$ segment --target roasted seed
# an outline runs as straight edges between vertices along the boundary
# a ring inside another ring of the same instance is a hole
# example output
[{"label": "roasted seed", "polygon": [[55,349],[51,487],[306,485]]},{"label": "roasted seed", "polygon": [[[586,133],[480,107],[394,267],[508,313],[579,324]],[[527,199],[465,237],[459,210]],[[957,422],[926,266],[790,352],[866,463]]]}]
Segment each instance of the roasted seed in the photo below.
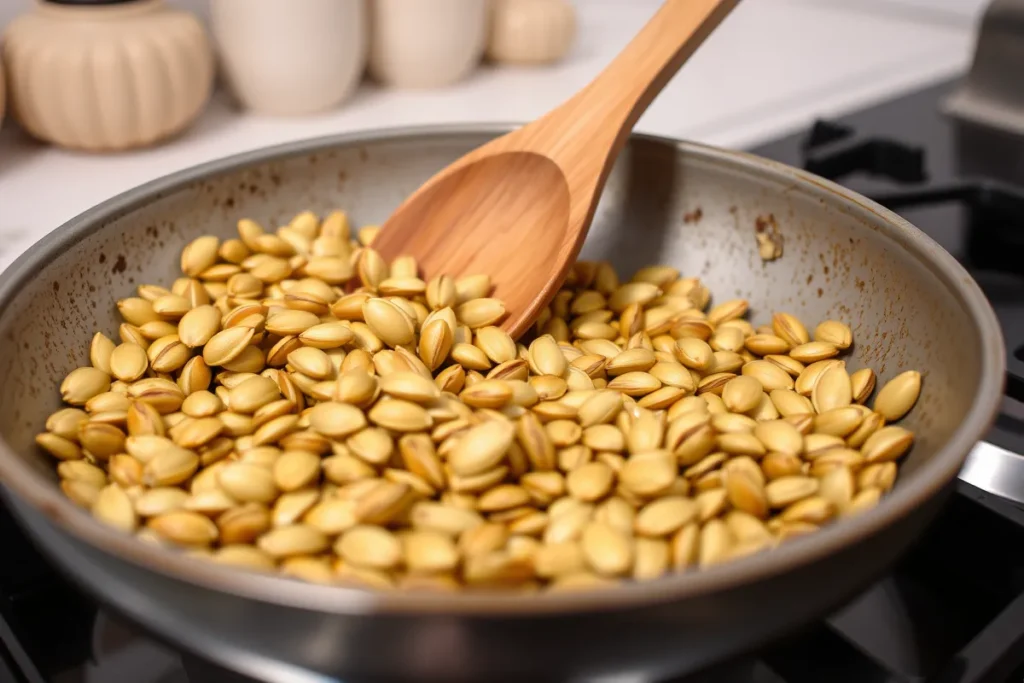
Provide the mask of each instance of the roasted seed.
[{"label": "roasted seed", "polygon": [[874,402],[874,410],[879,413],[889,422],[897,421],[907,414],[916,402],[920,394],[921,384],[921,376],[919,372],[913,371],[906,371],[895,377],[884,385],[879,391]]}]

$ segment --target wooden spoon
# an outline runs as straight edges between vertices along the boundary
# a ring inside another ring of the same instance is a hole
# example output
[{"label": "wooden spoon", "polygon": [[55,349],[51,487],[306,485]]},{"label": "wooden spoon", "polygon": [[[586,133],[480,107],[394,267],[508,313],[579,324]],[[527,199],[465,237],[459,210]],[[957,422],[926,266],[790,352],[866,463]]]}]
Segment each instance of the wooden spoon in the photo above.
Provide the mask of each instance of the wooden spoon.
[{"label": "wooden spoon", "polygon": [[475,149],[431,178],[404,202],[384,224],[372,246],[389,262],[400,255],[414,255],[426,278],[442,274],[457,276],[482,273],[491,276],[493,295],[504,302],[509,313],[501,326],[515,338],[522,334],[558,290],[582,246],[608,174],[637,120],[686,60],[739,2],[735,0],[667,0],[642,30],[598,77],[566,102],[538,120]]}]

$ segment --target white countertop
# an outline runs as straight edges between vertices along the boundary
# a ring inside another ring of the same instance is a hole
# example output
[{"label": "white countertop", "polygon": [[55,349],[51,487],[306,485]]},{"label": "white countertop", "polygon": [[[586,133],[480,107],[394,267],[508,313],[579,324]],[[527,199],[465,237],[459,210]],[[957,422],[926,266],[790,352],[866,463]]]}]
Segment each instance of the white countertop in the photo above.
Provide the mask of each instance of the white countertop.
[{"label": "white countertop", "polygon": [[[803,126],[819,115],[832,115],[962,71],[969,63],[975,24],[985,0],[745,0],[667,88],[637,126],[640,131],[693,139],[736,148]],[[44,146],[29,140],[8,121],[0,132],[0,269],[9,257],[68,219],[112,195],[159,176],[207,160],[276,143],[337,132],[426,123],[529,120],[551,108],[594,76],[643,24],[659,4],[657,0],[576,0],[581,22],[578,43],[564,63],[540,69],[483,68],[466,81],[450,88],[423,92],[383,90],[369,83],[338,110],[316,117],[274,118],[238,112],[224,93],[218,93],[200,120],[179,137],[151,149],[113,155],[90,155]],[[0,24],[29,5],[29,0],[2,0]],[[176,4],[204,13],[205,0],[177,0]]]}]

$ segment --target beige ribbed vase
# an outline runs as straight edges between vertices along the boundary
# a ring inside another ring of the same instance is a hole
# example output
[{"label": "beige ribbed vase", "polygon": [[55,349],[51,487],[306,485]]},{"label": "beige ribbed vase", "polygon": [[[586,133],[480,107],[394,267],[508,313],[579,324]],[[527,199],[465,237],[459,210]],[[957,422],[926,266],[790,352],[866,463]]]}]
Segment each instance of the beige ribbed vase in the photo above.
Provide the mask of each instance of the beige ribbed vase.
[{"label": "beige ribbed vase", "polygon": [[94,151],[113,151],[148,145],[179,132],[199,115],[211,93],[214,71],[212,51],[203,26],[192,14],[167,8],[161,0],[109,1],[81,6],[44,1],[38,2],[33,11],[14,20],[5,32],[3,45],[12,115],[34,137],[66,147]]}]

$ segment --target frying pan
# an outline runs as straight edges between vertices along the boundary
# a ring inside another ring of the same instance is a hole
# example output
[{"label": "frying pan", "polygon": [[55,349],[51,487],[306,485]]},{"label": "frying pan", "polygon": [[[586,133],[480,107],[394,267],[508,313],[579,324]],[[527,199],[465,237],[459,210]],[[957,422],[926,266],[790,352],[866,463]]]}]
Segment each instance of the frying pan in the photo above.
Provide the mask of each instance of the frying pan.
[{"label": "frying pan", "polygon": [[[379,222],[428,176],[476,146],[508,130],[502,126],[457,126],[371,132],[309,140],[236,156],[171,175],[109,200],[56,230],[25,254],[0,279],[0,474],[11,509],[47,554],[100,602],[171,643],[242,673],[269,681],[438,679],[443,680],[575,680],[613,674],[652,677],[692,672],[756,647],[836,608],[881,575],[934,517],[967,454],[994,419],[1004,376],[1004,348],[997,319],[975,282],[943,249],[893,213],[828,181],[754,156],[661,138],[634,135],[609,179],[582,257],[611,260],[624,275],[644,264],[666,262],[703,279],[718,298],[749,298],[755,324],[781,309],[813,322],[832,316],[852,323],[856,343],[850,367],[872,366],[882,383],[905,368],[923,372],[924,392],[907,424],[918,436],[893,492],[874,509],[766,553],[709,569],[612,590],[546,595],[379,593],[307,584],[223,568],[141,543],[102,526],[61,496],[51,463],[33,447],[33,437],[59,403],[58,382],[71,368],[85,363],[93,330],[116,330],[116,301],[142,282],[169,282],[177,275],[179,249],[198,234],[231,235],[239,216],[278,226],[303,208],[321,212],[344,206],[359,223]],[[757,254],[755,229],[773,221],[784,240],[783,258],[764,263]]]}]

